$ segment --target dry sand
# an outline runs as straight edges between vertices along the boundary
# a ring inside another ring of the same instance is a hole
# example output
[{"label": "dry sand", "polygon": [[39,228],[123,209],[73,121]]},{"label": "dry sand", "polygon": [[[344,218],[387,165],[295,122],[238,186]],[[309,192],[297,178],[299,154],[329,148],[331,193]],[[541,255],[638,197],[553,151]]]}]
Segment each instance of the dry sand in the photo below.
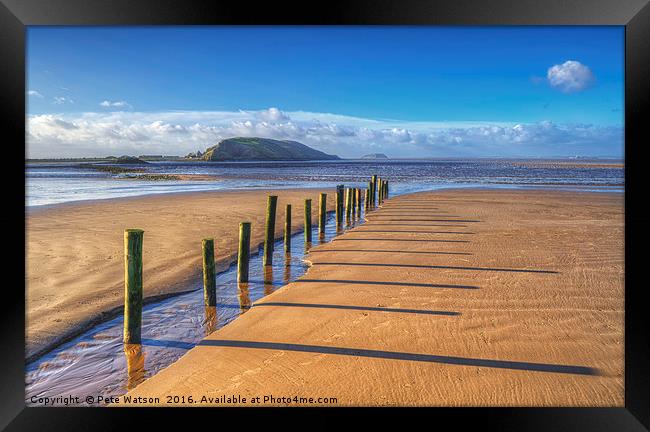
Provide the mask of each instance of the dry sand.
[{"label": "dry sand", "polygon": [[[220,270],[236,257],[239,223],[246,220],[252,222],[252,250],[263,240],[266,194],[279,195],[276,223],[276,237],[281,237],[283,232],[285,205],[292,204],[293,232],[302,229],[304,199],[312,198],[312,224],[317,220],[319,189],[298,190],[215,192],[157,195],[67,204],[29,210],[26,219],[26,355],[29,360],[96,322],[121,311],[124,295],[123,232],[125,228],[140,228],[145,230],[143,260],[144,295],[149,298],[189,290],[200,280],[202,270],[201,239],[215,237],[216,259]],[[328,209],[334,209],[334,191],[328,191]]]},{"label": "dry sand", "polygon": [[382,209],[369,214],[369,222],[311,251],[308,257],[313,264],[305,276],[256,302],[248,312],[208,337],[179,360],[130,392],[129,396],[160,397],[159,405],[168,405],[166,396],[191,397],[195,400],[228,396],[255,397],[335,397],[336,401],[317,405],[543,406],[624,406],[624,318],[623,195],[567,192],[462,190],[406,195],[389,200]]}]

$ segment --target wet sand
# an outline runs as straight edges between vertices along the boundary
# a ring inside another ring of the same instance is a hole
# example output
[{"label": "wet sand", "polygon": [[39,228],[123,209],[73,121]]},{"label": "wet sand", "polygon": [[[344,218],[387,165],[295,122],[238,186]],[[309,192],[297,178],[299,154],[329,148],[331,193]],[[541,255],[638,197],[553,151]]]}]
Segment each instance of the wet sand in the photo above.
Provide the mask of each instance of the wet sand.
[{"label": "wet sand", "polygon": [[[623,194],[540,191],[453,190],[406,195],[390,199],[383,208],[369,214],[367,223],[310,252],[311,269],[300,279],[257,301],[246,314],[206,338],[179,360],[130,392],[127,397],[159,397],[158,405],[168,406],[167,396],[179,396],[177,404],[183,405],[191,395],[196,405],[230,405],[221,397],[247,397],[247,402],[233,405],[255,405],[251,398],[260,397],[260,405],[322,405],[531,406],[624,406],[624,319]],[[267,396],[313,398],[317,402],[265,402],[263,398]],[[318,397],[336,398],[335,402],[318,402]]]},{"label": "wet sand", "polygon": [[[26,355],[29,360],[66,340],[99,321],[122,311],[124,293],[123,232],[125,228],[144,228],[143,277],[145,298],[151,299],[174,293],[186,291],[200,285],[202,268],[201,240],[206,237],[215,237],[215,253],[219,271],[236,257],[239,223],[245,220],[252,221],[253,231],[251,241],[253,252],[263,238],[267,194],[279,195],[276,223],[276,237],[283,236],[285,204],[292,204],[293,232],[302,230],[304,198],[312,198],[312,224],[317,222],[319,189],[269,191],[226,191],[157,195],[74,203],[28,209],[26,217]],[[322,191],[328,193],[328,209],[334,209],[334,191]]]}]

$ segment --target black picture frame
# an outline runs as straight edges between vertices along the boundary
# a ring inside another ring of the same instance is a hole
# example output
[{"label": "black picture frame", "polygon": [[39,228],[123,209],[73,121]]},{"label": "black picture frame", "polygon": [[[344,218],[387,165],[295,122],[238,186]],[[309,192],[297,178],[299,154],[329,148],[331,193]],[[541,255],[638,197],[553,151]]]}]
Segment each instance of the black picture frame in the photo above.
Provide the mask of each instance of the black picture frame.
[{"label": "black picture frame", "polygon": [[[5,268],[0,331],[2,335],[0,427],[9,430],[103,430],[132,427],[135,419],[150,422],[188,413],[185,409],[166,410],[39,408],[27,408],[24,403],[24,277],[18,273],[26,264],[17,251],[24,244],[25,214],[24,166],[17,162],[25,151],[25,27],[32,25],[221,25],[225,24],[278,25],[308,24],[403,25],[622,25],[626,28],[625,131],[625,408],[445,408],[372,411],[372,416],[379,421],[388,415],[401,417],[407,427],[417,420],[437,429],[446,423],[457,429],[473,424],[477,427],[499,430],[591,430],[641,431],[650,429],[650,343],[644,272],[650,215],[644,207],[648,181],[644,171],[650,142],[648,114],[650,70],[650,8],[646,0],[554,0],[541,2],[532,0],[449,0],[441,1],[405,0],[341,0],[324,2],[296,3],[187,0],[0,0],[0,103],[4,151],[10,150],[12,162],[2,169],[4,195],[8,209],[0,213],[6,233],[12,234],[12,241],[4,246],[15,250]],[[193,422],[202,417],[213,422],[225,411],[198,409],[189,414]],[[321,427],[329,420],[340,426],[345,417],[330,414],[332,409],[322,410],[304,409],[301,413],[325,414]],[[278,410],[252,410],[267,415]],[[295,411],[289,410],[287,419],[293,418]]]}]

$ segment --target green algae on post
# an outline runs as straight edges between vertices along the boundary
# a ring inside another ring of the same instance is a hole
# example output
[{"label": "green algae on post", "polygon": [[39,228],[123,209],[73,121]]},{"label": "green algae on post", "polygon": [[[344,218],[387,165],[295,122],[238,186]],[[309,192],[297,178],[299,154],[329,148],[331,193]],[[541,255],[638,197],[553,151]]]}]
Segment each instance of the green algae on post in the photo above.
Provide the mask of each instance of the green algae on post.
[{"label": "green algae on post", "polygon": [[142,310],[143,290],[143,281],[142,277],[143,267],[142,259],[143,245],[143,235],[144,231],[140,229],[127,229],[124,233],[125,293],[124,310],[124,330],[123,339],[125,344],[141,344],[141,338]]},{"label": "green algae on post", "polygon": [[312,239],[311,213],[311,205],[312,199],[305,199],[304,208],[304,215],[305,219],[304,224],[304,235],[306,243],[311,243]]},{"label": "green algae on post", "polygon": [[277,202],[277,196],[269,195],[267,199],[266,221],[265,228],[264,255],[263,253],[263,265],[272,265],[275,235],[275,225]]},{"label": "green algae on post", "polygon": [[237,282],[248,282],[249,274],[250,245],[251,231],[251,222],[242,222],[241,221],[239,231],[238,265],[237,274]]},{"label": "green algae on post", "polygon": [[203,265],[203,274],[204,296],[204,306],[216,306],[216,277],[215,272],[214,249],[214,239],[202,239]]},{"label": "green algae on post", "polygon": [[291,203],[286,205],[285,215],[284,238],[284,247],[285,253],[289,253],[291,248]]},{"label": "green algae on post", "polygon": [[321,236],[325,234],[325,230],[327,213],[327,209],[326,205],[327,195],[326,193],[320,193],[319,198],[319,235]]}]

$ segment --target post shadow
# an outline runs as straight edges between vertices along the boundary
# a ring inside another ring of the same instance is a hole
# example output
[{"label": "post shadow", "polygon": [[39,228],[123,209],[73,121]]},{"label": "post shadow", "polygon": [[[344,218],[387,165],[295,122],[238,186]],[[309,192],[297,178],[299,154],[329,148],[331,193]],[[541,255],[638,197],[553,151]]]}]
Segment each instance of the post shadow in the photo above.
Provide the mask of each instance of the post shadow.
[{"label": "post shadow", "polygon": [[496,368],[538,372],[557,373],[596,376],[600,374],[596,368],[574,365],[551,364],[517,361],[487,359],[400,352],[354,348],[285,343],[230,340],[211,340],[207,339],[202,341],[197,345],[204,346],[239,348],[275,350],[361,357],[382,359],[412,361],[467,366]]},{"label": "post shadow", "polygon": [[381,263],[365,263],[343,262],[313,262],[312,266],[356,266],[379,267],[390,267],[413,268],[438,269],[466,270],[471,271],[486,271],[503,272],[526,273],[555,274],[559,274],[559,272],[551,270],[527,269],[496,268],[480,267],[452,266],[430,265],[401,264]]},{"label": "post shadow", "polygon": [[346,241],[379,241],[414,242],[421,242],[444,243],[471,243],[467,240],[460,240],[438,239],[413,239],[375,238],[338,238],[333,240],[337,242]]},{"label": "post shadow", "polygon": [[252,308],[273,306],[278,307],[292,307],[305,308],[328,309],[353,310],[366,311],[371,311],[393,313],[399,313],[446,316],[457,316],[461,314],[459,312],[430,310],[407,309],[380,307],[346,305],[324,304],[302,303],[274,302],[263,302],[252,305]]},{"label": "post shadow", "polygon": [[473,235],[477,233],[472,232],[448,231],[427,231],[405,230],[377,230],[361,229],[356,231],[358,233],[405,233],[428,234],[448,234],[469,235]]},{"label": "post shadow", "polygon": [[395,286],[413,287],[457,289],[479,289],[479,286],[448,284],[438,284],[403,282],[390,282],[378,281],[356,280],[321,279],[298,279],[297,282],[304,283],[329,283],[353,285],[372,285]]},{"label": "post shadow", "polygon": [[391,253],[414,254],[453,255],[474,255],[473,253],[465,252],[461,252],[429,251],[416,251],[394,250],[386,250],[364,249],[327,249],[325,250],[315,250],[310,252],[313,253],[341,252],[351,252],[374,253]]},{"label": "post shadow", "polygon": [[385,219],[375,216],[371,219],[367,219],[371,222],[375,220],[383,222],[393,221],[400,222],[453,222],[472,223],[483,222],[480,220],[456,219],[414,219],[410,218],[406,219]]}]

